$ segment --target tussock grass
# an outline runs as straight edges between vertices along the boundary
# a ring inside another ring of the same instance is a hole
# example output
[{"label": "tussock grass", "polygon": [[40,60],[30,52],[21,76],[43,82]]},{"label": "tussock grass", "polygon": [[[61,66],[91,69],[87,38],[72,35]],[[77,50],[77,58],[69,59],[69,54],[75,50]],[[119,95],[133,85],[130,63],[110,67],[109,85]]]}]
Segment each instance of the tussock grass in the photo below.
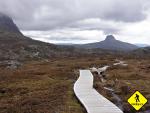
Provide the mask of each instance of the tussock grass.
[{"label": "tussock grass", "polygon": [[[15,70],[4,69],[0,68],[0,112],[3,113],[58,113],[56,112],[63,113],[86,113],[85,109],[81,106],[79,102],[76,98],[73,91],[73,84],[77,79],[79,75],[79,69],[87,69],[94,66],[99,67],[106,65],[113,65],[115,58],[109,57],[108,56],[104,58],[99,57],[93,58],[94,57],[74,58],[52,59],[48,61],[33,61],[27,62],[19,68]],[[113,100],[109,93],[103,90],[103,86],[111,86],[115,88],[118,95],[123,99],[125,104],[128,97],[136,90],[140,91],[150,100],[150,81],[149,70],[148,66],[150,62],[149,60],[144,60],[138,61],[134,59],[125,59],[129,65],[128,67],[113,67],[108,70],[107,74],[107,78],[108,82],[105,84],[101,84],[100,79],[95,77],[95,86],[99,92],[108,98],[108,99]],[[128,86],[130,89],[127,95],[122,92],[123,86]],[[119,82],[116,88],[114,85],[114,80],[117,78]]]}]

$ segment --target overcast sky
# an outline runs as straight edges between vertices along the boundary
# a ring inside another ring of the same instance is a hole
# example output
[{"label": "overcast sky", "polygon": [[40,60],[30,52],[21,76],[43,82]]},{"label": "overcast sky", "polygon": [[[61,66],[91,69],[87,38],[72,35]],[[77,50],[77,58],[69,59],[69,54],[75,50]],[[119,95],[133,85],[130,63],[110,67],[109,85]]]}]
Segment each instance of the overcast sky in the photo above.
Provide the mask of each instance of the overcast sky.
[{"label": "overcast sky", "polygon": [[150,44],[150,0],[0,0],[0,12],[4,13],[10,16],[25,35],[35,39],[53,43],[86,43],[99,41],[104,40],[105,36],[109,34],[113,34],[118,40],[120,40],[132,43],[143,43]]}]

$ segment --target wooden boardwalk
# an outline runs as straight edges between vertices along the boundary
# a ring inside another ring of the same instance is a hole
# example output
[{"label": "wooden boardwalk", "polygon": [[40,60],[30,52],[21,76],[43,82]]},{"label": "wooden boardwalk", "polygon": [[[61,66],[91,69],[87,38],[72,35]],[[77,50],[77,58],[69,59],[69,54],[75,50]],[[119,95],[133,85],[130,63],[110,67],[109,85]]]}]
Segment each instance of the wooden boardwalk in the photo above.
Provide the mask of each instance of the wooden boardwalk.
[{"label": "wooden boardwalk", "polygon": [[78,79],[74,85],[74,90],[75,94],[79,100],[83,105],[86,109],[88,113],[123,113],[118,107],[104,97],[97,92],[93,87],[93,76],[91,72],[89,71],[91,70],[80,70],[80,75]]}]

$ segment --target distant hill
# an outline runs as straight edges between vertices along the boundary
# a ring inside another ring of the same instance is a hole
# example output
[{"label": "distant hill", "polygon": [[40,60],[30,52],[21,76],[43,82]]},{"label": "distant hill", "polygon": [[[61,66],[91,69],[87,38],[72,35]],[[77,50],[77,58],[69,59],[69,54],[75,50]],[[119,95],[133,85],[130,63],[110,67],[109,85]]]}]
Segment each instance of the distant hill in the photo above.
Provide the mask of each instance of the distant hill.
[{"label": "distant hill", "polygon": [[[80,45],[57,45],[49,43],[47,43],[31,39],[31,38],[25,36],[21,33],[19,29],[15,24],[11,18],[3,14],[0,14],[0,66],[11,66],[15,67],[21,63],[25,61],[41,59],[60,58],[67,57],[71,57],[92,56],[102,56],[107,54],[108,55],[116,55],[118,50],[122,51],[123,50],[134,50],[138,48],[137,46],[127,43],[116,40],[112,35],[107,36],[105,40],[100,42],[88,44]],[[123,54],[124,53],[119,52],[119,54]],[[136,51],[133,52],[136,54]]]},{"label": "distant hill", "polygon": [[150,45],[146,44],[140,44],[136,43],[135,45],[139,47],[146,47],[150,46]]},{"label": "distant hill", "polygon": [[111,54],[111,52],[102,50],[101,49],[89,50],[85,50],[84,48],[80,49],[70,45],[57,45],[49,43],[47,43],[31,39],[31,38],[25,36],[21,33],[19,29],[15,24],[11,18],[3,14],[1,14],[0,19],[0,66],[10,66],[17,67],[15,66],[25,61],[35,60],[44,59],[58,58],[71,57],[79,57],[92,55],[92,56],[96,55],[101,54],[101,56],[106,53]]},{"label": "distant hill", "polygon": [[95,48],[99,48],[103,49],[112,50],[125,51],[129,51],[137,49],[138,47],[135,45],[128,43],[117,40],[115,38],[113,35],[108,35],[104,41],[94,43],[84,44],[79,46],[78,44],[78,48],[79,47],[91,49]]},{"label": "distant hill", "polygon": [[145,48],[140,48],[133,51],[132,52],[133,55],[137,57],[147,58],[145,57],[150,58],[150,47],[143,47]]}]

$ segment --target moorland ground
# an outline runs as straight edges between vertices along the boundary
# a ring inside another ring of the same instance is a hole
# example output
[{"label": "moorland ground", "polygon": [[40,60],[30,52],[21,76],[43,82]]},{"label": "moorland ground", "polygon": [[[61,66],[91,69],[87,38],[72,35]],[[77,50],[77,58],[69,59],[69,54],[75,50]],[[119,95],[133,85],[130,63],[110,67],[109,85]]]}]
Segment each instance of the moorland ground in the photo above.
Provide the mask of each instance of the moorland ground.
[{"label": "moorland ground", "polygon": [[[115,57],[108,56],[103,58],[99,57],[94,58],[92,57],[72,58],[52,59],[46,60],[25,62],[22,66],[17,69],[7,69],[3,67],[0,67],[0,113],[86,113],[85,109],[80,104],[76,98],[73,91],[73,84],[77,79],[79,75],[79,69],[87,69],[94,66],[99,67],[106,65],[112,65],[115,61]],[[148,59],[138,60],[140,59],[128,59],[124,59],[129,65],[126,67],[117,66],[115,67],[111,67],[106,73],[107,77],[107,81],[104,85],[96,75],[94,85],[98,91],[111,101],[115,103],[115,101],[109,93],[103,89],[103,86],[110,86],[114,88],[116,92],[115,93],[123,100],[123,104],[127,104],[127,98],[131,96],[135,92],[133,91],[139,90],[146,98],[150,100],[150,87],[149,89],[150,83],[150,60]],[[148,102],[143,109],[150,109]],[[127,108],[132,109],[132,106],[126,105]],[[114,82],[117,78],[117,85],[114,85]]]}]

